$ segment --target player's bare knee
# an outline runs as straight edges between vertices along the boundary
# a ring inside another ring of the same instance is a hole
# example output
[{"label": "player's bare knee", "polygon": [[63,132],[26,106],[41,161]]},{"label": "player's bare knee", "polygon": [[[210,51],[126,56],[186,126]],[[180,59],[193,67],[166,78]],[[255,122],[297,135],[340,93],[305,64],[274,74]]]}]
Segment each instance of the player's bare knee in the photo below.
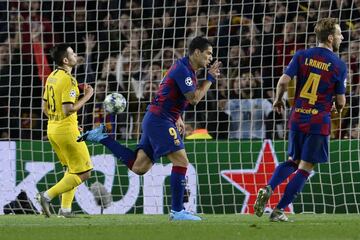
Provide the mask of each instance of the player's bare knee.
[{"label": "player's bare knee", "polygon": [[83,182],[90,178],[91,175],[91,171],[89,171],[79,174],[78,175],[82,181]]},{"label": "player's bare knee", "polygon": [[174,166],[187,167],[189,163],[189,161],[187,157],[183,157],[185,158],[178,158],[173,160],[172,162]]},{"label": "player's bare knee", "polygon": [[310,172],[314,169],[315,165],[316,164],[312,163],[301,160],[299,164],[299,169],[306,170],[304,171]]},{"label": "player's bare knee", "polygon": [[144,175],[149,169],[142,166],[133,166],[131,170],[136,174],[139,175]]},{"label": "player's bare knee", "polygon": [[143,175],[147,172],[149,171],[153,164],[151,160],[146,154],[143,150],[140,149],[137,154],[137,157],[131,169],[132,171],[138,175]]},{"label": "player's bare knee", "polygon": [[189,163],[189,161],[187,157],[186,153],[184,149],[179,150],[179,151],[168,154],[167,156],[172,163],[174,165],[172,166],[187,167]]}]

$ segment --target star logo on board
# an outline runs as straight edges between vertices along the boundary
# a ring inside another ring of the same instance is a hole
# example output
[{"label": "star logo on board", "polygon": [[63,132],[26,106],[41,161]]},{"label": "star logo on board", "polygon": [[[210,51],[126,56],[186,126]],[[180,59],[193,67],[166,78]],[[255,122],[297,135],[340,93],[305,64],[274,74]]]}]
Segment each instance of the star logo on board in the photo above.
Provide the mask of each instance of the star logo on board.
[{"label": "star logo on board", "polygon": [[[265,140],[263,144],[257,159],[254,169],[225,170],[221,171],[221,175],[234,186],[246,195],[242,206],[241,213],[254,213],[254,205],[257,195],[258,190],[266,185],[270,179],[275,169],[278,165],[278,163],[274,149],[270,140]],[[275,208],[285,190],[286,185],[289,180],[289,178],[281,184],[276,188],[269,201],[266,207],[265,212],[270,212],[274,208]],[[293,207],[291,203],[285,210],[287,212],[293,212]]]}]

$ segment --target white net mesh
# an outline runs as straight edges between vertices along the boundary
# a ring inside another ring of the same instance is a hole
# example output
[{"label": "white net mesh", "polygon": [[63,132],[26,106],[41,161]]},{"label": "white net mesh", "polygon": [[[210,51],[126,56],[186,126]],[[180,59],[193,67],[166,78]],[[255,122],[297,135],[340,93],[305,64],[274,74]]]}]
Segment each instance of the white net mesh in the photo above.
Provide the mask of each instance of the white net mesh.
[{"label": "white net mesh", "polygon": [[[222,62],[221,78],[196,107],[188,109],[184,116],[188,136],[199,131],[206,129],[213,140],[186,140],[186,148],[192,166],[188,170],[189,210],[207,213],[252,213],[256,191],[266,183],[277,163],[286,160],[287,139],[286,120],[288,116],[275,114],[271,106],[277,81],[296,50],[315,46],[314,24],[319,18],[332,16],[339,19],[344,38],[339,55],[348,65],[349,71],[346,108],[341,116],[333,115],[332,122],[330,163],[319,166],[302,193],[288,210],[299,212],[359,212],[359,115],[360,1],[227,1],[206,0],[148,1],[127,0],[115,1],[45,1],[1,1],[0,6],[0,136],[2,141],[0,151],[0,208],[16,198],[22,188],[32,200],[36,192],[51,187],[62,177],[61,167],[46,138],[47,119],[41,112],[42,87],[48,74],[55,68],[49,52],[55,43],[64,42],[70,43],[81,59],[73,74],[79,82],[91,84],[95,89],[94,96],[79,113],[79,125],[87,130],[105,122],[119,141],[133,148],[140,135],[140,124],[147,105],[154,95],[163,76],[174,60],[186,54],[189,41],[195,36],[202,35],[207,37],[214,45],[214,57]],[[78,188],[74,210],[100,214],[99,198],[94,198],[88,187],[99,181],[112,196],[112,203],[105,209],[104,213],[161,213],[169,211],[170,196],[168,175],[170,171],[168,160],[162,159],[144,178],[134,175],[118,162],[101,146],[88,145],[95,164],[95,172],[87,184]],[[116,116],[105,115],[101,103],[109,92],[120,92],[127,98],[128,106],[125,112]],[[272,207],[285,188],[282,184],[271,202]],[[288,107],[294,93],[290,88],[288,95]],[[204,70],[198,73],[198,80],[204,80]]]}]

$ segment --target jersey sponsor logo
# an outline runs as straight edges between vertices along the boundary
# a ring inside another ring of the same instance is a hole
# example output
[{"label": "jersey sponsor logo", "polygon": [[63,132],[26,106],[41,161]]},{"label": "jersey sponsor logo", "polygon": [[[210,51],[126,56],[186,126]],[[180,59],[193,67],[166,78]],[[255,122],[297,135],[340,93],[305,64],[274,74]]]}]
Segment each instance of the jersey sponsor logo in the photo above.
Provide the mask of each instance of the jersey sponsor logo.
[{"label": "jersey sponsor logo", "polygon": [[299,108],[295,108],[295,112],[299,113],[310,114],[314,115],[318,114],[318,110],[316,109],[311,108],[309,109]]},{"label": "jersey sponsor logo", "polygon": [[70,97],[73,97],[71,98],[76,97],[76,91],[75,90],[71,90],[70,93]]},{"label": "jersey sponsor logo", "polygon": [[185,84],[188,86],[192,86],[193,84],[191,77],[187,77],[185,80]]}]

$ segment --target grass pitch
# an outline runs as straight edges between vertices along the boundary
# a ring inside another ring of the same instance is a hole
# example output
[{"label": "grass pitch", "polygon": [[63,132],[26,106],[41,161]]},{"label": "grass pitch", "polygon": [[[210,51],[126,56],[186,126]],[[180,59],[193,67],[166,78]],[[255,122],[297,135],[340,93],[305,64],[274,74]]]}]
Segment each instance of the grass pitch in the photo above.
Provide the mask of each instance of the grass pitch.
[{"label": "grass pitch", "polygon": [[0,240],[7,240],[16,239],[37,240],[41,239],[52,240],[69,239],[67,240],[96,239],[108,240],[113,239],[120,240],[127,239],[142,240],[153,239],[157,240],[188,239],[204,240],[219,239],[223,240],[234,239],[270,239],[290,239],[313,239],[317,240],[324,239],[328,240],[333,239],[360,239],[360,233],[359,229],[360,219],[359,215],[353,214],[348,215],[336,214],[298,214],[288,216],[295,222],[289,223],[270,223],[266,214],[261,218],[251,215],[202,215],[203,221],[197,222],[168,222],[168,215],[79,215],[75,218],[67,219],[54,217],[46,219],[42,216],[20,215],[0,216]]}]

